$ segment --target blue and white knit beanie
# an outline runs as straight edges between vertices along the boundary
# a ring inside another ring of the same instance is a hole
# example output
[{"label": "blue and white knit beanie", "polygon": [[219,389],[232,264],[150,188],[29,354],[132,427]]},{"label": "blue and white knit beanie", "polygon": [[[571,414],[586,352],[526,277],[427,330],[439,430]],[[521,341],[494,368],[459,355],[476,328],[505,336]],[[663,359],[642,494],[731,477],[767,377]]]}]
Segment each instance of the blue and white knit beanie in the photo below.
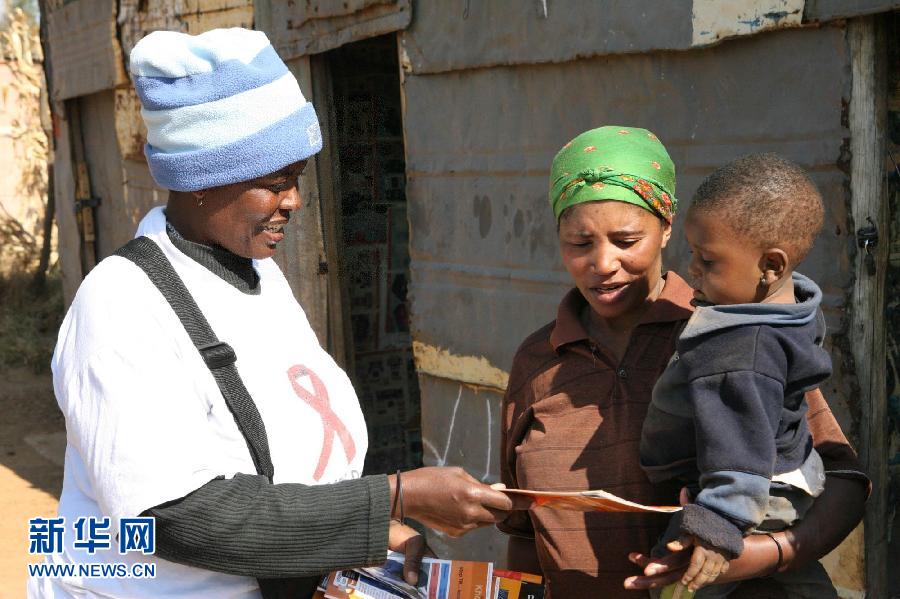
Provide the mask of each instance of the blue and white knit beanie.
[{"label": "blue and white knit beanie", "polygon": [[248,180],[271,173],[321,151],[322,140],[317,117],[312,104],[305,100],[295,78],[274,50],[263,32],[233,28],[209,31],[195,36],[177,32],[159,31],[148,34],[135,45],[130,55],[130,68],[135,88],[142,104],[142,115],[148,130],[145,152],[152,175],[160,186],[174,191],[194,191]]}]

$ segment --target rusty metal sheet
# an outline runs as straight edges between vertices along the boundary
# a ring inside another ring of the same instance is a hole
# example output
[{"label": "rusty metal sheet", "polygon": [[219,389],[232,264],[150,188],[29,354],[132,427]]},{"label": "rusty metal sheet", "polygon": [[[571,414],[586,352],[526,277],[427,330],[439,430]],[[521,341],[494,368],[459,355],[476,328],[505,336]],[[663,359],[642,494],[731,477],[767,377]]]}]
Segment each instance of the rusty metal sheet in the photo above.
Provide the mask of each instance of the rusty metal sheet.
[{"label": "rusty metal sheet", "polygon": [[751,35],[774,29],[798,27],[809,21],[825,21],[897,9],[900,5],[898,0],[685,0],[658,2],[651,0],[571,0],[564,2],[549,0],[497,0],[490,2],[463,1],[459,2],[415,2],[416,19],[401,36],[403,61],[407,71],[416,74],[436,73],[470,68],[520,64],[555,63],[593,56],[686,49],[717,43],[726,38]]},{"label": "rusty metal sheet", "polygon": [[114,0],[74,0],[48,12],[46,16],[52,69],[54,99],[66,99],[93,93],[127,83],[122,54],[116,35],[116,6]]},{"label": "rusty metal sheet", "polygon": [[508,384],[509,374],[503,370],[491,364],[483,357],[455,355],[442,348],[429,345],[420,341],[413,341],[413,349],[416,371],[420,374],[426,374],[436,377],[456,381],[477,388],[489,389],[498,392],[503,392]]},{"label": "rusty metal sheet", "polygon": [[280,2],[276,0],[256,0],[255,5],[256,27],[268,33],[274,46],[284,60],[327,51],[348,43],[405,29],[410,23],[412,14],[410,0],[308,0],[304,2]]},{"label": "rusty metal sheet", "polygon": [[[423,434],[423,462],[429,466],[460,465],[475,478],[485,482],[496,482],[499,478],[499,427],[501,395],[496,390],[484,389],[425,375],[420,377],[420,391],[424,397],[444,397],[447,401],[422,404],[422,425],[429,434]],[[499,568],[505,561],[506,538],[493,527],[467,533],[463,538],[453,539],[434,531],[428,532],[428,543],[438,555],[495,562]]]},{"label": "rusty metal sheet", "polygon": [[692,21],[692,45],[697,46],[712,44],[724,39],[741,35],[749,35],[773,29],[795,27],[801,24],[805,0],[693,0]]},{"label": "rusty metal sheet", "polygon": [[804,12],[804,20],[811,21],[825,21],[840,18],[848,18],[900,9],[900,1],[896,0],[806,0]]},{"label": "rusty metal sheet", "polygon": [[[494,392],[484,383],[499,380],[510,368],[515,350],[527,335],[553,319],[559,301],[572,284],[559,259],[555,225],[547,198],[549,164],[558,148],[584,129],[603,124],[629,124],[653,129],[667,145],[678,168],[678,194],[685,208],[702,178],[727,161],[750,152],[776,151],[806,167],[826,200],[826,225],[801,270],[821,283],[830,332],[840,335],[846,294],[853,275],[850,254],[853,241],[847,230],[844,143],[850,132],[841,124],[848,91],[849,61],[842,27],[789,29],[727,41],[715,47],[682,52],[596,57],[559,64],[505,66],[420,76],[407,73],[404,88],[411,264],[412,328],[417,352],[426,347],[427,368],[420,371],[426,463],[461,465],[479,476],[492,470],[485,467],[488,452],[497,457],[496,439],[484,432],[486,413],[474,399]],[[841,340],[833,335],[829,343],[836,373],[823,389],[841,423],[852,435],[852,379],[844,375]],[[664,254],[665,267],[686,274],[688,249],[677,219],[676,232]],[[478,552],[486,541],[464,539],[446,542],[452,556]],[[472,429],[447,442],[447,429],[459,400],[454,431]]]},{"label": "rusty metal sheet", "polygon": [[691,46],[692,32],[691,26],[692,0],[659,1],[653,0],[569,0],[565,2],[533,0],[511,0],[440,2],[425,0],[415,3],[416,18],[401,36],[401,43],[412,73],[422,74],[485,66],[569,61],[578,58],[605,54],[636,53],[658,50],[684,49]]}]

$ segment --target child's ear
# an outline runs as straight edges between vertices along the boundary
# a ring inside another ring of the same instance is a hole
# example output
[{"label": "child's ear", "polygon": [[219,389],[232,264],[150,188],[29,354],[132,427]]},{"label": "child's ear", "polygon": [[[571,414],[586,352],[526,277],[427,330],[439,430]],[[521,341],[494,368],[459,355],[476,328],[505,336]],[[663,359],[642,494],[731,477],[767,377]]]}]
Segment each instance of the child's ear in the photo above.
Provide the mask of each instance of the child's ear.
[{"label": "child's ear", "polygon": [[787,275],[790,271],[791,265],[786,252],[778,248],[772,248],[765,250],[760,260],[760,268],[762,273],[760,282],[768,286],[773,284]]}]

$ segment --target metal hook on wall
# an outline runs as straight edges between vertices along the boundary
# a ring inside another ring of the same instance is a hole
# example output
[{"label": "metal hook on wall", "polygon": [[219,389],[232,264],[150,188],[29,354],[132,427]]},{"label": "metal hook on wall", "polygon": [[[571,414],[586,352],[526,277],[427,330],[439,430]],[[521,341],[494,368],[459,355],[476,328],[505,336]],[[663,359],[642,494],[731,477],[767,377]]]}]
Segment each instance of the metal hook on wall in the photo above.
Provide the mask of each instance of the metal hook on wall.
[{"label": "metal hook on wall", "polygon": [[864,260],[868,275],[873,276],[876,272],[876,267],[875,256],[870,250],[876,248],[879,240],[878,230],[876,225],[869,215],[866,219],[870,225],[859,228],[856,233],[858,246],[865,252]]}]

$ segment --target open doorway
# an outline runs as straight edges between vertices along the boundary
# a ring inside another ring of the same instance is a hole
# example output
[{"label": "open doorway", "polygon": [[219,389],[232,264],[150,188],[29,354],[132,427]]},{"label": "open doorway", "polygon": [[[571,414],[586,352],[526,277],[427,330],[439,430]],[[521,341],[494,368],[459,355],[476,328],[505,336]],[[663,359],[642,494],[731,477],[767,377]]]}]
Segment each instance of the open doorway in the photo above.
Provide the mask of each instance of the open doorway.
[{"label": "open doorway", "polygon": [[329,113],[327,137],[332,145],[333,206],[322,213],[336,221],[325,227],[325,241],[339,267],[339,305],[345,364],[356,388],[368,426],[369,448],[365,465],[365,474],[382,473],[421,465],[422,455],[420,404],[418,383],[412,354],[407,291],[409,276],[409,235],[405,190],[406,182],[397,40],[393,34],[347,44],[318,57],[318,66],[325,71]]}]

